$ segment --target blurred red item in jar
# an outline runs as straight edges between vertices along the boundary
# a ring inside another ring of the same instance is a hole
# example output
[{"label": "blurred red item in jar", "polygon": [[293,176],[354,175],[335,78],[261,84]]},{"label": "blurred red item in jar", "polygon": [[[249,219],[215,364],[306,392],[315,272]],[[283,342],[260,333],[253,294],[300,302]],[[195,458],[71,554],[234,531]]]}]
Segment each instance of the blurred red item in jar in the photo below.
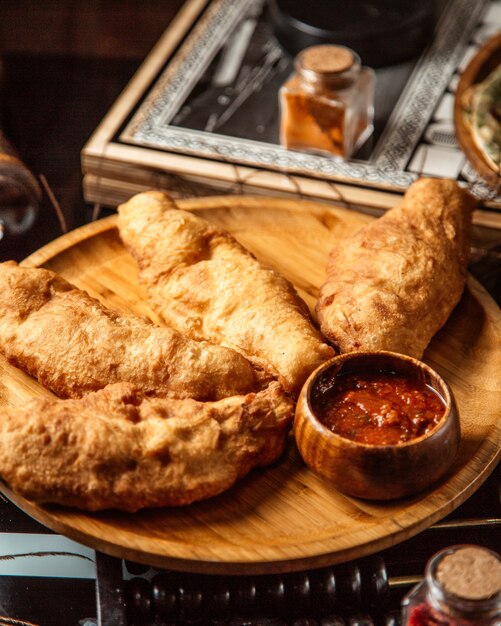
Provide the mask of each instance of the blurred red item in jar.
[{"label": "blurred red item in jar", "polygon": [[402,603],[402,626],[498,626],[501,622],[501,557],[496,553],[486,548],[473,545],[458,545],[444,549],[431,558],[426,567],[424,580],[406,595]]}]

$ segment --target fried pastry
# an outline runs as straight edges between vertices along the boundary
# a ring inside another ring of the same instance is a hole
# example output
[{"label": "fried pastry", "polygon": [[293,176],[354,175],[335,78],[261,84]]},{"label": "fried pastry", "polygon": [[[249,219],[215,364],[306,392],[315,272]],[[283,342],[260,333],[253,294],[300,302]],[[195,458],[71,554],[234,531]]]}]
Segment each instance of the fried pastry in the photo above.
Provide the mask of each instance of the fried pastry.
[{"label": "fried pastry", "polygon": [[333,351],[323,340],[311,321],[307,307],[288,280],[272,269],[264,266],[229,234],[194,214],[174,208],[167,194],[160,192],[145,192],[137,195],[119,207],[118,227],[123,242],[138,263],[140,280],[146,288],[150,303],[166,323],[198,341],[205,340],[233,348],[251,360],[254,364],[277,377],[286,390],[297,393],[308,375],[315,367],[333,355]]},{"label": "fried pastry", "polygon": [[282,453],[293,413],[293,403],[277,382],[259,392],[210,402],[199,402],[190,399],[148,398],[130,383],[117,383],[77,400],[35,399],[22,408],[3,408],[0,423],[0,474],[15,492],[38,503],[58,503],[92,511],[111,508],[133,512],[146,507],[176,506],[211,497],[227,489],[253,468],[270,464]]},{"label": "fried pastry", "polygon": [[469,251],[472,212],[475,205],[473,198],[454,181],[435,179],[420,179],[410,187],[400,205],[390,210],[382,217],[365,226],[353,236],[337,243],[328,260],[326,281],[321,288],[316,310],[322,333],[342,352],[358,350],[390,350],[420,358],[432,337],[444,324],[460,298],[464,288]]},{"label": "fried pastry", "polygon": [[145,318],[129,313],[119,313],[109,309],[53,272],[45,269],[21,267],[11,260],[0,264],[0,350],[11,363],[37,378],[40,383],[62,397],[76,398],[114,382],[131,382],[147,393],[192,398],[199,400],[212,400],[257,390],[260,384],[253,367],[242,355],[231,349],[191,340],[174,330],[157,326]]}]

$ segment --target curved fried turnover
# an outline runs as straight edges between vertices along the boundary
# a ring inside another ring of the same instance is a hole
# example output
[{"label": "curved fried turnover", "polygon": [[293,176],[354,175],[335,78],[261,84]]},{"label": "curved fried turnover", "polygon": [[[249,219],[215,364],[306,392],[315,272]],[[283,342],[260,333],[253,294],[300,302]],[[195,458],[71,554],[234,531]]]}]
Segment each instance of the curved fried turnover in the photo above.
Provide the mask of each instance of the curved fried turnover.
[{"label": "curved fried turnover", "polygon": [[459,300],[464,288],[469,250],[472,211],[475,205],[472,197],[451,180],[421,179],[410,187],[400,205],[388,211],[383,217],[370,223],[353,236],[339,242],[331,252],[327,268],[327,280],[321,288],[316,310],[322,332],[341,352],[360,350],[391,350],[420,358],[432,337],[443,325]]},{"label": "curved fried turnover", "polygon": [[253,468],[270,464],[282,453],[293,413],[293,402],[275,381],[269,387],[260,392],[204,403],[189,399],[148,398],[129,383],[117,383],[77,400],[35,399],[22,408],[3,408],[0,423],[0,474],[16,492],[31,500],[41,503],[56,503],[88,510],[113,508],[134,512],[142,508],[183,505],[219,494],[230,487]]},{"label": "curved fried turnover", "polygon": [[206,220],[173,207],[167,194],[160,192],[146,192],[137,195],[119,207],[118,227],[122,240],[138,264],[140,281],[145,285],[150,303],[166,323],[196,340],[205,340],[233,348],[247,357],[257,366],[275,375],[287,390],[297,393],[310,371],[334,354],[311,323],[308,309],[289,281],[272,269],[264,266],[228,233],[217,228]]},{"label": "curved fried turnover", "polygon": [[40,383],[62,397],[79,397],[114,382],[132,382],[147,393],[194,398],[200,400],[214,400],[259,389],[254,368],[242,355],[231,349],[193,341],[172,329],[156,326],[146,318],[129,313],[119,313],[109,309],[53,272],[45,269],[21,267],[11,260],[0,264],[0,350],[11,363],[37,378]]}]

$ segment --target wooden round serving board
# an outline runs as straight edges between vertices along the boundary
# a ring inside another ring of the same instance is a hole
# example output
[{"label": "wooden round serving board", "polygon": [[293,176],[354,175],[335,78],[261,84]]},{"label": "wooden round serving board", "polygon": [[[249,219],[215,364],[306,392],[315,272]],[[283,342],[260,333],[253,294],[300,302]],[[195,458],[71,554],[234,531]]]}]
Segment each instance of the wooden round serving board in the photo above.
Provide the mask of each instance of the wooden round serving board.
[{"label": "wooden round serving board", "polygon": [[[304,466],[291,436],[286,454],[274,466],[254,471],[225,494],[184,508],[145,510],[132,515],[111,511],[93,514],[60,507],[38,506],[17,496],[4,486],[4,492],[20,507],[54,531],[109,554],[158,567],[209,573],[265,573],[313,568],[361,557],[411,537],[450,512],[472,494],[493,470],[501,454],[501,430],[498,424],[501,411],[501,314],[495,303],[475,281],[470,278],[463,298],[446,325],[433,340],[424,359],[447,379],[456,395],[463,431],[461,450],[450,475],[435,488],[412,499],[386,503],[363,501],[345,497],[313,474]],[[313,308],[329,250],[339,240],[373,218],[349,211],[311,202],[240,196],[178,201],[179,207],[189,209],[229,230],[260,259],[278,269],[296,285],[301,296]],[[120,242],[113,216],[73,231],[31,255],[23,264],[48,267],[113,307],[152,315],[137,281],[136,266]],[[1,360],[0,365],[0,404],[21,405],[28,397],[49,393],[28,376]]]}]

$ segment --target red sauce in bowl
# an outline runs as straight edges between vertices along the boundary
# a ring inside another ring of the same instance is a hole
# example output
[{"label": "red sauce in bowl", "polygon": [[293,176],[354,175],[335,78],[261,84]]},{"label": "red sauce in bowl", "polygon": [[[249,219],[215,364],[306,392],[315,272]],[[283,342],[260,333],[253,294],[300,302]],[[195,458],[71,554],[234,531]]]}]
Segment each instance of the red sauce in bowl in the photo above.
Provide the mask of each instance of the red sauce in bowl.
[{"label": "red sauce in bowl", "polygon": [[321,391],[315,398],[315,412],[319,421],[331,431],[341,436],[361,443],[377,445],[393,445],[403,443],[421,436],[432,430],[442,420],[446,408],[444,402],[437,392],[420,380],[389,372],[334,374],[323,383]]}]

